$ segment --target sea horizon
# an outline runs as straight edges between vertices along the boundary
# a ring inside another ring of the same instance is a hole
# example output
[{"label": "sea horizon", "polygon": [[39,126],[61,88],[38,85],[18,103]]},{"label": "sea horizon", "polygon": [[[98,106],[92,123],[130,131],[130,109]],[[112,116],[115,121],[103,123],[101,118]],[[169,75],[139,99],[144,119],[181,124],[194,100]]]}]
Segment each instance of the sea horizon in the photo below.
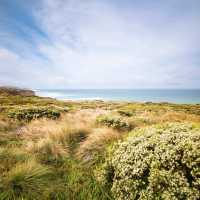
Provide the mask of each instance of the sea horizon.
[{"label": "sea horizon", "polygon": [[55,98],[61,100],[92,100],[115,101],[123,101],[144,102],[153,102],[157,103],[162,102],[174,103],[189,104],[196,104],[200,103],[200,89],[168,89],[170,88],[156,89],[151,88],[147,89],[35,89],[36,95],[44,97],[50,97]]}]

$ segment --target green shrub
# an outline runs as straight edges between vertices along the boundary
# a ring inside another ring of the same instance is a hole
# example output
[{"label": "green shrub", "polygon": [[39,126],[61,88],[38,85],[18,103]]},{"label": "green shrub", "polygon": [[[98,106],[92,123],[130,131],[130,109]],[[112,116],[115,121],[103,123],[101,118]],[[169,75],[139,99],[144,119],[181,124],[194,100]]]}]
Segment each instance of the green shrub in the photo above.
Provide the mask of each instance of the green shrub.
[{"label": "green shrub", "polygon": [[60,111],[48,108],[43,108],[44,107],[40,108],[24,108],[11,111],[8,114],[9,117],[14,119],[21,120],[29,121],[33,119],[37,119],[43,117],[44,117],[52,119],[56,119],[60,117]]},{"label": "green shrub", "polygon": [[195,200],[200,199],[200,129],[186,124],[169,124],[162,126],[158,126],[141,130],[137,133],[132,132],[126,141],[118,143],[113,149],[113,152],[104,168],[100,178],[105,183],[110,186],[115,199],[120,200],[130,200],[139,199],[143,200],[148,199],[160,199],[169,200],[167,199]]},{"label": "green shrub", "polygon": [[127,121],[122,118],[118,117],[115,117],[103,115],[97,118],[97,123],[104,125],[108,127],[109,127],[122,131],[128,131],[132,129],[133,128],[134,128],[132,124],[131,124]]},{"label": "green shrub", "polygon": [[132,111],[128,110],[122,109],[117,111],[119,112],[118,113],[123,116],[132,117],[130,116],[136,115],[134,111],[130,110]]},{"label": "green shrub", "polygon": [[47,168],[33,161],[29,161],[24,163],[16,165],[17,166],[13,168],[8,172],[0,177],[0,199],[3,200],[19,200],[23,199],[30,200],[37,200],[41,199],[41,196],[48,186],[48,178],[47,178],[50,172]]}]

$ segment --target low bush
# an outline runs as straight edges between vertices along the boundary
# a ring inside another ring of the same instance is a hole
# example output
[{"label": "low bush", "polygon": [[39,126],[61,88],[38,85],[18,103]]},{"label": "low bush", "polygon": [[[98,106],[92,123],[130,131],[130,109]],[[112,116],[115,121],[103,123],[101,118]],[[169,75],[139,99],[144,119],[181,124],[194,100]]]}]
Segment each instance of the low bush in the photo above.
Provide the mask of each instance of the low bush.
[{"label": "low bush", "polygon": [[200,149],[200,129],[190,125],[176,123],[178,124],[170,124],[148,128],[131,133],[129,137],[123,142],[118,143],[113,149],[104,168],[99,179],[106,184],[110,185],[114,198],[118,200],[132,200],[137,199],[146,200],[161,199],[166,200],[170,199],[175,200],[195,200],[200,199]]},{"label": "low bush", "polygon": [[36,119],[44,117],[46,118],[55,119],[59,118],[61,114],[60,111],[53,109],[47,108],[43,108],[44,107],[40,108],[26,108],[14,110],[9,112],[8,115],[9,117],[14,119],[21,120],[29,121],[33,119]]},{"label": "low bush", "polygon": [[97,117],[97,123],[104,125],[108,127],[109,127],[122,131],[128,131],[132,129],[133,128],[134,128],[132,124],[131,124],[127,121],[122,118],[118,117],[109,116],[105,115],[100,115],[102,116]]},{"label": "low bush", "polygon": [[122,109],[117,111],[119,112],[118,113],[123,116],[131,117],[131,116],[135,115],[135,112],[133,111],[127,110],[123,109],[125,110]]}]

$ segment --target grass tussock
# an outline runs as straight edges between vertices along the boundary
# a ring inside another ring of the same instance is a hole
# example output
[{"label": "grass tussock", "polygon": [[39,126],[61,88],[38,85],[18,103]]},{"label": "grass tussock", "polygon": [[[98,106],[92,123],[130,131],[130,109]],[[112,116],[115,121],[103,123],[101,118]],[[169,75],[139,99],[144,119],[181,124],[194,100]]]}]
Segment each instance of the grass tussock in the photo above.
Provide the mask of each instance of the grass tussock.
[{"label": "grass tussock", "polygon": [[0,119],[0,131],[6,131],[11,129],[12,125],[13,124],[9,121],[4,119]]},{"label": "grass tussock", "polygon": [[24,127],[20,130],[20,137],[27,141],[27,140],[32,142],[32,144],[37,143],[36,147],[37,146],[45,143],[47,140],[49,145],[50,143],[53,147],[53,145],[58,147],[54,149],[60,148],[62,145],[62,148],[68,151],[74,151],[74,149],[78,147],[79,143],[87,138],[91,131],[91,127],[87,124],[80,122],[72,124],[74,123],[69,123],[69,117],[64,118],[64,119],[57,121],[48,120],[44,119],[40,120],[36,120]]},{"label": "grass tussock", "polygon": [[19,134],[22,139],[29,140],[34,140],[34,141],[39,139],[47,137],[49,134],[54,133],[56,134],[57,133],[62,131],[62,129],[58,123],[57,121],[44,119],[39,119],[41,120],[35,120],[23,127],[19,130]]},{"label": "grass tussock", "polygon": [[0,173],[4,174],[3,173],[8,171],[14,166],[18,163],[22,163],[30,159],[30,155],[23,151],[22,149],[13,147],[12,148],[4,147],[0,147],[0,161],[1,159],[0,166]]},{"label": "grass tussock", "polygon": [[96,164],[100,162],[104,159],[104,156],[105,150],[108,145],[121,138],[121,135],[116,131],[112,129],[108,128],[99,128],[92,131],[94,132],[90,134],[86,140],[82,142],[77,152],[77,157],[84,163],[88,165],[92,165]]},{"label": "grass tussock", "polygon": [[[22,124],[19,122],[17,122],[4,117],[0,115],[0,133],[5,132],[3,133],[8,132],[9,132],[14,130],[20,126]],[[0,112],[1,114],[1,110]]]},{"label": "grass tussock", "polygon": [[20,129],[19,134],[23,139],[36,140],[50,136],[53,138],[57,138],[62,137],[61,138],[67,135],[72,135],[74,132],[74,135],[78,135],[82,133],[86,135],[90,132],[91,126],[92,123],[87,121],[88,119],[82,115],[78,117],[71,117],[71,114],[63,116],[60,120],[55,120],[43,119],[35,120]]},{"label": "grass tussock", "polygon": [[3,146],[1,147],[6,146],[12,148],[16,146],[20,146],[22,142],[18,136],[15,132],[0,132],[0,146]]},{"label": "grass tussock", "polygon": [[0,199],[4,200],[25,199],[31,200],[36,199],[41,199],[41,196],[44,191],[48,188],[48,175],[50,174],[50,170],[46,167],[43,166],[39,164],[34,161],[26,161],[28,162],[18,164],[8,172],[1,177],[0,194]]},{"label": "grass tussock", "polygon": [[40,161],[45,164],[52,163],[62,163],[68,156],[68,147],[66,146],[64,146],[60,143],[51,139],[52,138],[44,138],[42,139],[41,139],[36,142],[28,142],[26,145],[25,150],[30,153],[36,155],[37,159],[38,157]]}]

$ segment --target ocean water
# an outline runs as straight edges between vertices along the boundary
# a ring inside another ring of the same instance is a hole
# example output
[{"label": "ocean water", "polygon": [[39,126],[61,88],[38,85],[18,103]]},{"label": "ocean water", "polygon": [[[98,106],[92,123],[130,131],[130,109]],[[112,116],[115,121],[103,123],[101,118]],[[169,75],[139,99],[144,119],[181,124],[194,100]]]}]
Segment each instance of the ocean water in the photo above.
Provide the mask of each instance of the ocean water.
[{"label": "ocean water", "polygon": [[79,89],[57,90],[54,89],[50,90],[46,90],[42,89],[44,90],[36,90],[36,94],[39,96],[52,97],[57,99],[66,100],[102,100],[123,101],[127,101],[146,102],[148,101],[153,102],[160,102],[183,103],[200,103],[200,89]]}]

